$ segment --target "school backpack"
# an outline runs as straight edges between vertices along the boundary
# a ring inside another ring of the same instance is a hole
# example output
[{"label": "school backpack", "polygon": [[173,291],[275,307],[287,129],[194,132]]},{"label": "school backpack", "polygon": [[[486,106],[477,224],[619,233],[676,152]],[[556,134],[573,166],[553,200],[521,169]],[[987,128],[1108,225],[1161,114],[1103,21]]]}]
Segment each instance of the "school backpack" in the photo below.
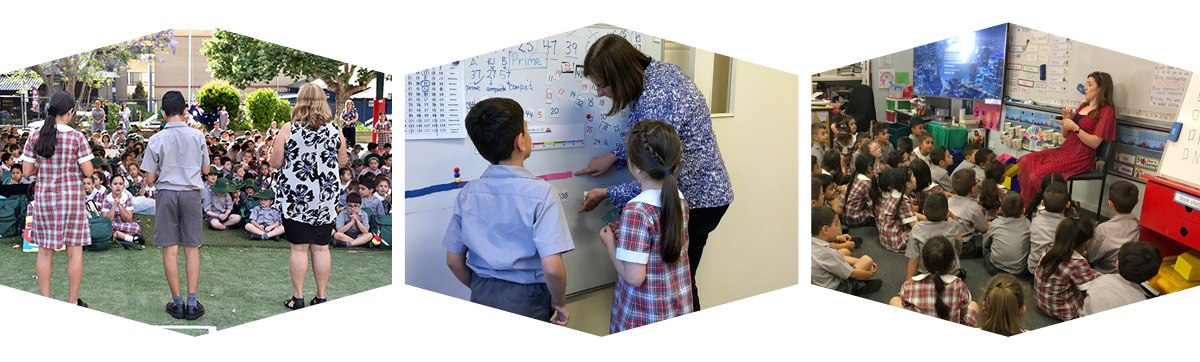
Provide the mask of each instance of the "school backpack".
[{"label": "school backpack", "polygon": [[0,237],[5,238],[20,235],[24,230],[27,207],[30,201],[26,195],[13,195],[4,199],[0,199]]},{"label": "school backpack", "polygon": [[392,234],[392,215],[384,214],[379,215],[371,215],[369,218],[370,222],[369,229],[381,239],[380,247],[387,248],[391,248]]},{"label": "school backpack", "polygon": [[89,251],[101,251],[109,249],[113,242],[113,231],[112,222],[110,218],[102,216],[92,216],[88,218],[88,222],[91,235],[91,245],[84,246],[82,250]]}]

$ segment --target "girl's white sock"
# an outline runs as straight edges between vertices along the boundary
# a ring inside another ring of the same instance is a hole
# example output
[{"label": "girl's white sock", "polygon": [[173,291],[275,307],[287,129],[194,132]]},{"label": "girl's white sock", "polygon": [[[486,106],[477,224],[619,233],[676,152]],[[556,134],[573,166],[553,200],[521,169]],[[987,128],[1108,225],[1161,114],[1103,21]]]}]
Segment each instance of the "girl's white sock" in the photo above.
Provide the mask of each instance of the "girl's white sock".
[{"label": "girl's white sock", "polygon": [[127,242],[132,242],[134,241],[134,237],[131,235],[127,235],[122,239]]}]

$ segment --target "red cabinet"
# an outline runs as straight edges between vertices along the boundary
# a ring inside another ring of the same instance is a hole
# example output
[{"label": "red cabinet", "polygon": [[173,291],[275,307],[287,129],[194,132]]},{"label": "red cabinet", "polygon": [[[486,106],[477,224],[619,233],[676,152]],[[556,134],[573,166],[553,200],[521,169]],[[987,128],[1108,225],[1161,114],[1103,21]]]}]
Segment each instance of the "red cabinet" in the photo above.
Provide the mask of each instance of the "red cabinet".
[{"label": "red cabinet", "polygon": [[1142,239],[1159,245],[1165,255],[1176,255],[1188,249],[1200,249],[1200,198],[1200,190],[1166,179],[1154,176],[1146,176],[1147,181],[1140,218]]}]

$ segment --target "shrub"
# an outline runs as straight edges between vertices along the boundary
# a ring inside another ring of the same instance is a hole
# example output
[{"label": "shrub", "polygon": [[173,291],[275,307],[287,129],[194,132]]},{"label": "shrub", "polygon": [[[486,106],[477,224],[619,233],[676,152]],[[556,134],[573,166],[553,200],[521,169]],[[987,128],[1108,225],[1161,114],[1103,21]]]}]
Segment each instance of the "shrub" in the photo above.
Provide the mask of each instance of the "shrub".
[{"label": "shrub", "polygon": [[139,80],[131,96],[134,99],[142,100],[146,99],[148,95],[143,82]]},{"label": "shrub", "polygon": [[230,115],[230,119],[234,119],[239,118],[240,114],[239,106],[241,102],[241,98],[239,93],[236,88],[224,81],[217,80],[213,80],[204,84],[199,91],[197,98],[200,106],[206,113],[217,112],[221,106],[225,106]]},{"label": "shrub", "polygon": [[[293,107],[289,101],[285,99],[277,99],[278,105],[276,115],[274,121],[276,121],[278,125],[282,126],[285,123],[291,121],[291,114]],[[269,128],[269,122],[267,125],[264,129]]]},{"label": "shrub", "polygon": [[[278,99],[277,93],[274,90],[266,88],[262,88],[247,94],[245,103],[248,119],[246,123],[253,128],[262,130],[268,128],[271,122],[278,120],[280,116],[285,109],[281,109],[281,101],[285,103],[287,101]],[[286,109],[289,119],[291,109],[290,104]]]}]

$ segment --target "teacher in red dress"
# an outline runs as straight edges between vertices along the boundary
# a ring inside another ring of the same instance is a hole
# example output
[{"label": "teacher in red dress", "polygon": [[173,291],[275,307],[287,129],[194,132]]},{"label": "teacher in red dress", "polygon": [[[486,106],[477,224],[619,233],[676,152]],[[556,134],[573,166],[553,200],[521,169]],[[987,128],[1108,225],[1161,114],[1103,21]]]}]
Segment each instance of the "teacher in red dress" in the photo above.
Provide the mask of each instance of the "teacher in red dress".
[{"label": "teacher in red dress", "polygon": [[1112,142],[1115,138],[1116,121],[1113,100],[1113,84],[1111,76],[1107,73],[1097,71],[1088,75],[1084,88],[1085,100],[1074,112],[1069,108],[1063,108],[1062,120],[1057,120],[1061,125],[1065,141],[1060,147],[1033,153],[1020,158],[1019,163],[1019,180],[1021,192],[1026,207],[1038,207],[1029,204],[1034,195],[1040,191],[1041,180],[1047,173],[1056,172],[1062,174],[1065,179],[1090,171],[1094,168],[1097,148],[1104,141]]}]

